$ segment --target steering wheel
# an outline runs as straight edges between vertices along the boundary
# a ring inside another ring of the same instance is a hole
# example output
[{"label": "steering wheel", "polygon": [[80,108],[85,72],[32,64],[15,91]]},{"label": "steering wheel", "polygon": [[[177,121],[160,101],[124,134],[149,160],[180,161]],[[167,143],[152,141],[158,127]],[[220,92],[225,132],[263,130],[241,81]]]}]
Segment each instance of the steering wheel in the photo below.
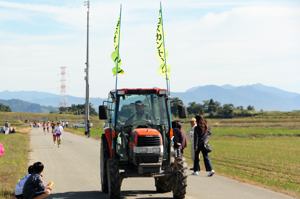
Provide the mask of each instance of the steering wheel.
[{"label": "steering wheel", "polygon": [[140,120],[136,120],[132,122],[132,126],[136,126],[138,128],[144,128],[151,127],[152,125],[151,121],[150,120],[142,119]]}]

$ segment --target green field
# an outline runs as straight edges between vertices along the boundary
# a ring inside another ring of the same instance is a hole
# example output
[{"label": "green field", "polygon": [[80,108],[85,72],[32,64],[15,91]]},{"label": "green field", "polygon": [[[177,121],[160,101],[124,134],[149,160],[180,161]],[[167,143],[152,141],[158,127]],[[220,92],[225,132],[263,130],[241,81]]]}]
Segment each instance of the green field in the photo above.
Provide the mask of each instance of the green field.
[{"label": "green field", "polygon": [[[214,168],[218,174],[234,178],[247,183],[255,184],[292,195],[300,198],[300,112],[280,113],[274,112],[261,114],[254,117],[246,118],[222,119],[209,119],[208,122],[212,129],[213,134],[210,142],[213,148],[213,152],[210,155]],[[2,196],[6,193],[11,193],[18,178],[22,177],[27,169],[28,141],[28,134],[17,133],[17,134],[7,136],[1,135],[0,142],[13,147],[7,147],[5,158],[0,158],[0,198],[10,198]],[[68,120],[71,124],[79,121],[83,121],[83,116],[52,114],[5,113],[0,113],[0,125],[6,120],[15,125],[19,130],[24,124],[24,120]],[[99,139],[102,132],[103,122],[99,121],[97,117],[90,117],[94,127],[91,130],[91,138]],[[84,136],[84,128],[77,129],[69,128],[65,130]],[[190,153],[190,144],[184,153],[191,166]],[[187,133],[189,128],[188,120],[185,120],[183,128]],[[17,170],[17,173],[11,171]]]},{"label": "green field", "polygon": [[[235,119],[218,119],[208,120],[213,132],[210,142],[213,148],[213,152],[210,155],[214,168],[218,174],[228,176],[246,182],[270,188],[274,190],[286,193],[300,198],[300,115],[280,115],[277,114],[272,116],[268,115],[264,117],[241,118]],[[189,144],[185,154],[190,166],[192,163],[190,156],[190,146]],[[184,129],[188,132],[189,126],[185,122]],[[203,161],[202,168],[204,168]]]},{"label": "green field", "polygon": [[212,153],[212,158],[217,172],[223,173],[230,176],[248,181],[248,180],[272,187],[273,189],[291,193],[300,193],[300,137],[290,138],[292,137],[267,137],[256,139],[258,138],[231,138],[217,137],[211,141],[214,148],[214,153]]},{"label": "green field", "polygon": [[0,199],[10,199],[13,193],[13,190],[19,178],[20,178],[26,174],[28,165],[29,141],[29,128],[25,129],[19,129],[17,133],[8,135],[0,134],[0,143],[4,144],[5,150],[5,155],[0,158]]}]

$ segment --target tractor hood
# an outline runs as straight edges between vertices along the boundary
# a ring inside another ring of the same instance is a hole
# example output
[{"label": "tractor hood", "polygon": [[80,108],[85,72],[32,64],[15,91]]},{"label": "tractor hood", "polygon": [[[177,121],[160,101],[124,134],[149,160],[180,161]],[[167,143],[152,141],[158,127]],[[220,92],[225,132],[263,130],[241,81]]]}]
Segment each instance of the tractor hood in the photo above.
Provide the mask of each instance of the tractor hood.
[{"label": "tractor hood", "polygon": [[134,145],[137,146],[158,146],[162,145],[162,139],[161,134],[158,130],[150,128],[138,128],[133,130],[131,135],[133,136],[134,140]]},{"label": "tractor hood", "polygon": [[160,136],[160,132],[158,130],[150,128],[137,128],[133,130],[133,133],[140,137],[151,136]]}]

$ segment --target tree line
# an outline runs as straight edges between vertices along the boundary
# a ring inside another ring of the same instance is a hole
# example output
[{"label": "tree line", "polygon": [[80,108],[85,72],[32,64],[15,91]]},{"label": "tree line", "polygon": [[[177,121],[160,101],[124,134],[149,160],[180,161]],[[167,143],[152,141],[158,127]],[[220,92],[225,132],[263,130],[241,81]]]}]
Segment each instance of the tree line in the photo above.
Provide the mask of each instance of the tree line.
[{"label": "tree line", "polygon": [[[232,103],[222,105],[221,103],[212,99],[208,99],[210,100],[204,100],[203,103],[192,102],[188,104],[187,109],[187,113],[190,115],[195,115],[200,114],[210,118],[225,118],[242,117],[246,117],[255,115],[257,113],[254,106],[248,105],[247,107],[239,106],[235,107]],[[183,101],[176,97],[172,99],[171,107],[171,111],[174,116],[178,116],[178,108],[177,110],[178,105],[183,105]]]},{"label": "tree line", "polygon": [[0,112],[11,112],[11,108],[10,107],[0,103]]},{"label": "tree line", "polygon": [[[59,113],[62,114],[68,114],[81,115],[85,114],[85,104],[73,104],[69,107],[59,107]],[[97,114],[96,110],[92,107],[92,104],[89,104],[90,115],[97,115]]]}]

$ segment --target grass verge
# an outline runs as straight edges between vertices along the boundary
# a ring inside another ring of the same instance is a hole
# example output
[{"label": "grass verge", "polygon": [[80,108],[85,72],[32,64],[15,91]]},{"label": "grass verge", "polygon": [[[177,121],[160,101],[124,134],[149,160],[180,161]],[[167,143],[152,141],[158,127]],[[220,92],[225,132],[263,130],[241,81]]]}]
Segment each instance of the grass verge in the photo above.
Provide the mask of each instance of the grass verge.
[{"label": "grass verge", "polygon": [[30,128],[19,128],[17,133],[6,135],[0,133],[0,143],[4,144],[5,151],[5,155],[0,158],[0,195],[0,199],[9,199],[13,198],[13,193],[15,185],[18,180],[19,179],[26,174],[28,165],[29,140],[29,134]]},{"label": "grass verge", "polygon": [[[103,129],[99,127],[100,128],[91,128],[90,131],[90,136],[95,139],[100,139],[103,131]],[[83,128],[65,128],[64,131],[72,133],[78,135],[84,136],[85,134],[85,129]]]}]

